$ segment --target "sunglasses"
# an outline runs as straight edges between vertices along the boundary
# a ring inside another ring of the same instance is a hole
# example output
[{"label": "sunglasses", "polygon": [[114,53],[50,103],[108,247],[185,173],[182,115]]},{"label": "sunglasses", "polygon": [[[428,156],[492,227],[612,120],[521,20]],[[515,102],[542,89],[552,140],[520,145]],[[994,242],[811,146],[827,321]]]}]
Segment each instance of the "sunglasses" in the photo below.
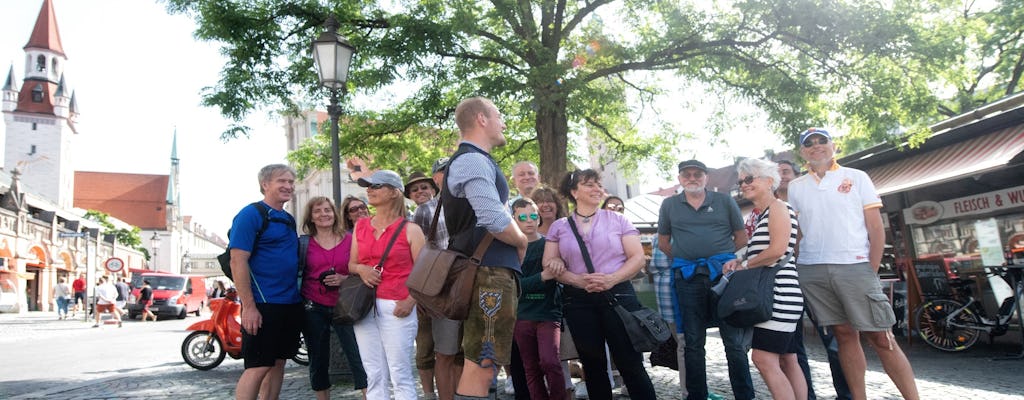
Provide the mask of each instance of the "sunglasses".
[{"label": "sunglasses", "polygon": [[829,139],[820,135],[819,137],[815,138],[813,137],[809,138],[802,142],[803,147],[808,148],[813,146],[816,144],[824,145],[829,143]]},{"label": "sunglasses", "polygon": [[697,179],[702,178],[706,174],[702,171],[698,171],[694,172],[684,172],[679,174],[684,178],[691,179]]},{"label": "sunglasses", "polygon": [[369,189],[378,190],[385,187],[386,187],[390,186],[385,184],[381,184],[377,183],[379,184],[372,184],[368,186]]},{"label": "sunglasses", "polygon": [[740,184],[747,185],[751,185],[756,178],[753,176],[746,176],[746,177],[739,180],[738,183]]},{"label": "sunglasses", "polygon": [[410,188],[410,192],[414,192],[425,191],[433,188],[428,184],[422,184]]},{"label": "sunglasses", "polygon": [[531,213],[527,214],[523,213],[524,214],[518,214],[518,217],[519,221],[523,221],[523,222],[527,221],[527,217],[528,218],[532,220],[538,220],[540,216],[536,213]]},{"label": "sunglasses", "polygon": [[365,205],[360,205],[356,206],[350,207],[346,210],[351,213],[361,211],[368,211],[368,207]]}]

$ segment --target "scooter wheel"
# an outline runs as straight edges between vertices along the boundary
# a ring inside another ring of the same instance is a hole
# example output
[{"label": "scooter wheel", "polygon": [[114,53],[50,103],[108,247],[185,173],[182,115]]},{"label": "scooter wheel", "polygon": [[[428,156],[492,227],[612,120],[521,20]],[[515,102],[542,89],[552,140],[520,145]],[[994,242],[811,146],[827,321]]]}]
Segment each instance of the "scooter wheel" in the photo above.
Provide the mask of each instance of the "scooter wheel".
[{"label": "scooter wheel", "polygon": [[181,352],[183,358],[186,363],[192,367],[199,370],[209,370],[215,368],[224,360],[226,353],[220,340],[209,331],[195,331],[188,335],[182,343]]}]

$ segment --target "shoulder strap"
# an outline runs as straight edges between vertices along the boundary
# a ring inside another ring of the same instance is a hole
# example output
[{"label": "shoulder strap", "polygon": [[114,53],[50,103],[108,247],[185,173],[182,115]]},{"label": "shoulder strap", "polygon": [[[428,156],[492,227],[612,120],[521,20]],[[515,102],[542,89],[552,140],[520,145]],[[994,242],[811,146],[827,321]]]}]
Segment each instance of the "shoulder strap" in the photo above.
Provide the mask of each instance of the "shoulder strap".
[{"label": "shoulder strap", "polygon": [[409,220],[403,219],[398,227],[390,239],[382,255],[377,267],[382,268],[387,257],[393,245],[402,231],[408,221]]},{"label": "shoulder strap", "polygon": [[570,216],[566,218],[575,237],[581,249],[581,253],[585,263],[587,269],[589,273],[594,273],[595,271],[587,248],[580,235],[578,231],[575,223],[573,217]]},{"label": "shoulder strap", "polygon": [[264,232],[268,229],[270,220],[270,209],[261,202],[255,202],[251,204],[256,207],[259,211],[262,218],[262,223],[260,228],[257,232],[255,236],[253,246],[252,245],[253,253],[256,249],[256,246]]}]

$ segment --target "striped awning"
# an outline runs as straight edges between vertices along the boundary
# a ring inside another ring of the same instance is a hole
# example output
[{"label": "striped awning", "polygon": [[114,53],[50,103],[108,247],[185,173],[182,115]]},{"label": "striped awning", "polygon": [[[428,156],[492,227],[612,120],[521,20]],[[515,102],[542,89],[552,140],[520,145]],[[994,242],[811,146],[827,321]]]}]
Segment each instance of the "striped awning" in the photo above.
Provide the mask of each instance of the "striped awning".
[{"label": "striped awning", "polygon": [[1001,168],[1024,150],[1024,125],[1019,125],[904,159],[866,171],[874,183],[879,195],[885,195],[913,189],[927,185],[958,179],[968,175],[981,173]]}]

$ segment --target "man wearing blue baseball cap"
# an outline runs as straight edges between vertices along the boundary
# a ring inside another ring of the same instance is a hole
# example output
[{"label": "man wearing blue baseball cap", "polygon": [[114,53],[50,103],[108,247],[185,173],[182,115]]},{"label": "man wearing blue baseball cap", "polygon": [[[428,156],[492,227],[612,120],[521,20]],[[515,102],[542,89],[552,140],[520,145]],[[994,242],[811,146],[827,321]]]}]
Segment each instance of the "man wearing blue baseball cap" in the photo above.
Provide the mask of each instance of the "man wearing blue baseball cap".
[{"label": "man wearing blue baseball cap", "polygon": [[854,399],[866,399],[865,373],[866,359],[859,339],[862,333],[875,349],[884,368],[905,399],[918,399],[919,395],[910,363],[890,332],[896,318],[887,297],[882,291],[877,274],[885,242],[885,234],[880,211],[882,203],[868,175],[861,170],[840,166],[835,159],[835,144],[829,131],[819,128],[811,128],[800,134],[800,154],[808,163],[808,174],[791,181],[788,188],[789,202],[797,212],[802,236],[798,244],[798,262],[799,282],[808,306],[820,325],[831,328],[839,345],[839,356],[844,374]]}]

